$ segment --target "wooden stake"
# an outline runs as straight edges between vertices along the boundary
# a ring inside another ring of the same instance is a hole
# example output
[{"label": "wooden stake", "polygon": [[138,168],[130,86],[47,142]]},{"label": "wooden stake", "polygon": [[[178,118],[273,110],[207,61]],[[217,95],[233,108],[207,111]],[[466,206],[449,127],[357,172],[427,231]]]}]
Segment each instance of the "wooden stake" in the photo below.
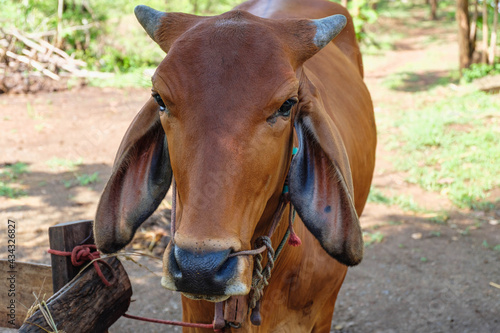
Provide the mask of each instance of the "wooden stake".
[{"label": "wooden stake", "polygon": [[[71,252],[75,246],[86,244],[93,244],[94,242],[92,235],[92,221],[88,220],[83,220],[81,221],[77,221],[58,224],[49,228],[49,241],[51,249],[60,251]],[[73,279],[79,272],[82,267],[74,267],[71,262],[71,258],[51,254],[51,258],[53,289],[54,293],[61,289],[65,285]]]}]

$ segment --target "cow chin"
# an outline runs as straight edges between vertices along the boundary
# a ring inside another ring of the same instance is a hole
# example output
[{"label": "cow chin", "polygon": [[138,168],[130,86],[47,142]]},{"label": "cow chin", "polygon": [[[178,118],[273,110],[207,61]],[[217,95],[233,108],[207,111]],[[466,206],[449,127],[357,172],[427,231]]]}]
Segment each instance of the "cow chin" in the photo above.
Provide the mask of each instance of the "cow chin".
[{"label": "cow chin", "polygon": [[180,293],[184,296],[190,299],[195,300],[202,300],[216,303],[225,301],[226,300],[230,297],[229,295],[219,296],[196,295],[194,294],[184,293]]},{"label": "cow chin", "polygon": [[[194,269],[190,266],[184,268],[175,258],[174,252],[179,258],[179,252],[185,251],[171,248],[166,248],[170,253],[165,255],[164,260],[164,273],[160,284],[165,288],[174,291],[179,291],[187,298],[195,300],[204,300],[212,302],[220,302],[225,300],[232,296],[243,295],[247,295],[250,291],[252,275],[253,259],[251,256],[239,256],[229,257],[225,254],[218,252],[212,255],[207,255],[207,267],[198,262]],[[226,257],[225,262],[215,269],[210,264],[220,257]]]}]

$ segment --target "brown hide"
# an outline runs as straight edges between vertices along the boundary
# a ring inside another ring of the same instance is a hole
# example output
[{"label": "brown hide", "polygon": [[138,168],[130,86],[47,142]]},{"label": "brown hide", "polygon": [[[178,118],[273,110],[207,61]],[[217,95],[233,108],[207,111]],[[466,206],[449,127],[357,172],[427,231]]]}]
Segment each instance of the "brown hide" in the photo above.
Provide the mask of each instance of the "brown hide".
[{"label": "brown hide", "polygon": [[[227,328],[225,332],[329,332],[336,298],[347,271],[347,266],[360,263],[363,247],[358,217],[362,212],[369,192],[375,160],[376,131],[371,100],[363,80],[363,66],[351,18],[343,6],[323,0],[257,1],[245,2],[232,12],[216,17],[200,17],[182,14],[165,14],[150,35],[168,54],[153,77],[153,89],[166,105],[166,112],[160,111],[152,99],[146,104],[126,134],[117,157],[113,173],[99,204],[95,223],[96,244],[106,252],[116,251],[130,241],[136,229],[164,196],[169,186],[172,172],[178,185],[177,228],[175,237],[165,252],[163,285],[167,288],[182,291],[190,297],[214,300],[228,296],[248,293],[253,264],[251,256],[234,257],[234,272],[225,290],[190,291],[176,281],[172,269],[184,264],[181,253],[189,253],[199,258],[208,254],[251,249],[257,236],[264,235],[267,231],[288,171],[290,175],[290,195],[298,213],[294,231],[303,240],[300,247],[285,246],[275,265],[270,282],[261,301],[262,326],[253,326],[247,319],[239,330]],[[316,29],[305,18],[315,19],[342,13],[347,17],[347,25],[337,38],[320,51],[311,41]],[[213,322],[214,303],[183,297],[183,320],[190,322]],[[284,101],[291,98],[299,100],[289,117],[273,117]],[[271,240],[276,247],[287,230],[286,214]],[[299,153],[290,164],[292,146],[299,146]],[[203,332],[207,330],[185,329],[185,332]],[[247,24],[249,29],[241,29],[241,24]]]}]

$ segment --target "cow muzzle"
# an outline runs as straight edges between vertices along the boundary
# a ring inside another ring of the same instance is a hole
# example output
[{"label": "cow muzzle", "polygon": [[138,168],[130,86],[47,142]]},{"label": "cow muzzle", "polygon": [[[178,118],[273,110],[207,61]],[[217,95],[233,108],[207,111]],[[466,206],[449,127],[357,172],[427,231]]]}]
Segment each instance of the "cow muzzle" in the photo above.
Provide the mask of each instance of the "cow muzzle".
[{"label": "cow muzzle", "polygon": [[250,290],[251,274],[248,270],[248,267],[252,267],[251,259],[247,256],[230,256],[232,249],[220,250],[192,250],[180,247],[174,244],[167,248],[164,259],[164,275],[162,279],[162,286],[170,290],[182,292],[184,296],[192,299],[205,300],[215,302],[220,302],[234,295],[244,295],[248,294]]}]

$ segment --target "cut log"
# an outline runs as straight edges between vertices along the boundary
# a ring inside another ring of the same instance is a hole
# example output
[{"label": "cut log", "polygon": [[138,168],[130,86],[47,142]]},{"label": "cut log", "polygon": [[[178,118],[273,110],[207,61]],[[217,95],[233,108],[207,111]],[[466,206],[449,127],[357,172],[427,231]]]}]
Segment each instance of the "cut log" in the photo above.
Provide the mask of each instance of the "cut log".
[{"label": "cut log", "polygon": [[[108,287],[103,283],[92,265],[52,296],[47,302],[47,310],[50,314],[59,332],[63,331],[67,333],[91,332],[100,333],[104,332],[119,318],[126,312],[129,306],[132,293],[131,284],[126,272],[118,259],[114,258],[103,258],[112,268],[116,281],[114,285]],[[26,320],[18,331],[22,333],[42,333],[54,331],[45,320],[40,310],[37,310],[31,317]],[[106,266],[100,264],[103,274],[108,280],[112,280],[112,274]]]}]

